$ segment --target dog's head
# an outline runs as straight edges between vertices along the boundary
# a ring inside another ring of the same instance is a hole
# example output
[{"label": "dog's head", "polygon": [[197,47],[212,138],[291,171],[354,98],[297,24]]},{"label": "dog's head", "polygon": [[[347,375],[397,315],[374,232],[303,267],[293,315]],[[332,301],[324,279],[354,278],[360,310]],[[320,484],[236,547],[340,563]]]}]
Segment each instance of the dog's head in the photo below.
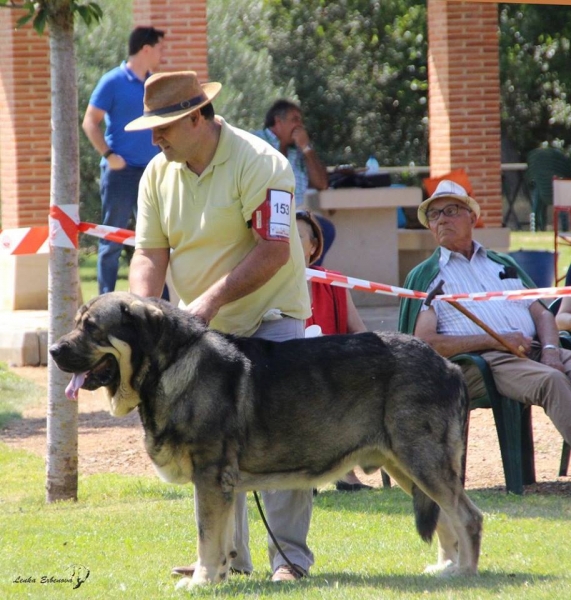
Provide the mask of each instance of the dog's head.
[{"label": "dog's head", "polygon": [[50,354],[62,371],[72,373],[72,379],[66,390],[67,397],[76,400],[79,388],[94,390],[102,386],[107,389],[112,413],[117,416],[125,415],[139,404],[140,383],[158,339],[164,314],[159,301],[147,300],[125,292],[111,292],[97,297],[82,306],[77,312],[74,329],[50,347]]}]

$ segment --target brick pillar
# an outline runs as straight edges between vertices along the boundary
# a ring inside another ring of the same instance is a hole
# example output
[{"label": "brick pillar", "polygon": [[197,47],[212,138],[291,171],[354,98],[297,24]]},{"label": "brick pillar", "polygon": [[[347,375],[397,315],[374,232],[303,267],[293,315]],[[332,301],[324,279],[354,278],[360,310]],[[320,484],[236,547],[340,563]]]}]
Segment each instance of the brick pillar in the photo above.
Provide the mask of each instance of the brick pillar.
[{"label": "brick pillar", "polygon": [[[47,224],[50,195],[51,144],[49,43],[47,35],[39,36],[30,25],[16,31],[15,23],[25,13],[17,10],[0,9],[0,53],[2,57],[0,95],[0,193],[2,228],[6,229]],[[47,255],[26,256],[0,256],[0,308],[7,309],[47,308]]]},{"label": "brick pillar", "polygon": [[165,61],[161,66],[161,71],[193,70],[198,73],[199,80],[208,81],[207,50],[207,33],[206,0],[133,0],[133,9],[134,25],[150,25],[165,31]]},{"label": "brick pillar", "polygon": [[474,189],[474,195],[481,205],[485,225],[489,227],[502,227],[500,102],[499,75],[498,21],[498,5],[438,0],[428,0],[429,64],[429,135],[431,176],[439,176],[455,168],[464,168],[467,172]]}]

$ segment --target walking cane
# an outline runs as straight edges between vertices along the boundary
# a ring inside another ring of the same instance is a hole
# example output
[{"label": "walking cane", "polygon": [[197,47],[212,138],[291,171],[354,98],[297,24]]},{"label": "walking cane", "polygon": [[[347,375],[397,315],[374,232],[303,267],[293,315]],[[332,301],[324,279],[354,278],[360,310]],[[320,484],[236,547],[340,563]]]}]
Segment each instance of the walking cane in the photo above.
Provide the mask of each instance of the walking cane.
[{"label": "walking cane", "polygon": [[[454,301],[448,301],[448,303],[467,317],[507,349],[511,353],[521,358],[526,358],[523,345],[515,346],[506,340],[470,311],[459,303]],[[443,285],[445,284],[444,280],[440,280],[436,287],[427,295],[424,304],[429,306],[436,295],[444,294]]]}]

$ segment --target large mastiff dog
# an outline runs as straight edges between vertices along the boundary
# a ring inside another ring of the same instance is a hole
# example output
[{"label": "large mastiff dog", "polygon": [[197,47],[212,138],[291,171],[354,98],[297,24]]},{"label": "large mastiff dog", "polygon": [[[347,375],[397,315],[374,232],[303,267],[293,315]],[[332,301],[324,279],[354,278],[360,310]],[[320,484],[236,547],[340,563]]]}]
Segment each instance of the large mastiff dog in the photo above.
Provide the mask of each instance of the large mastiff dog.
[{"label": "large mastiff dog", "polygon": [[159,474],[167,481],[179,483],[194,482],[197,499],[198,563],[192,579],[183,580],[186,587],[224,580],[233,556],[234,494],[244,490],[310,488],[338,478],[358,464],[368,473],[382,466],[413,499],[417,531],[428,542],[436,530],[439,540],[438,564],[428,569],[449,575],[477,573],[483,517],[464,492],[461,478],[468,397],[460,371],[419,340],[406,335],[373,333],[276,342],[225,335],[207,328],[201,321],[161,300],[143,298],[118,291],[97,297],[79,309],[74,329],[49,349],[60,370],[74,374],[67,395],[75,398],[80,387],[91,390],[106,386],[112,414],[122,416],[138,407],[145,432],[145,447]]}]

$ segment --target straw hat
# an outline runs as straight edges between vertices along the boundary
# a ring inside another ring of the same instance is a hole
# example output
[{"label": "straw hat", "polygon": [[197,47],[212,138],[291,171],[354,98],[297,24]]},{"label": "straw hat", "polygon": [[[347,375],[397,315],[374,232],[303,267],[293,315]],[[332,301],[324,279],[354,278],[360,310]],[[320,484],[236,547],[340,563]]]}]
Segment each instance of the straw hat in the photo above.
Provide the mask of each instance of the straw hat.
[{"label": "straw hat", "polygon": [[217,82],[212,82],[201,85],[198,81],[196,71],[182,71],[180,72],[165,72],[152,75],[145,81],[144,104],[144,112],[142,116],[132,121],[125,126],[125,131],[134,131],[143,130],[165,125],[182,118],[209,103],[217,96],[221,89],[221,84]]},{"label": "straw hat", "polygon": [[480,216],[480,206],[474,199],[470,197],[462,186],[450,180],[442,180],[438,185],[433,195],[424,201],[419,205],[417,213],[418,219],[423,226],[429,228],[428,220],[426,214],[430,204],[435,200],[442,198],[452,198],[458,200],[466,205],[470,210],[476,214],[476,218]]}]

